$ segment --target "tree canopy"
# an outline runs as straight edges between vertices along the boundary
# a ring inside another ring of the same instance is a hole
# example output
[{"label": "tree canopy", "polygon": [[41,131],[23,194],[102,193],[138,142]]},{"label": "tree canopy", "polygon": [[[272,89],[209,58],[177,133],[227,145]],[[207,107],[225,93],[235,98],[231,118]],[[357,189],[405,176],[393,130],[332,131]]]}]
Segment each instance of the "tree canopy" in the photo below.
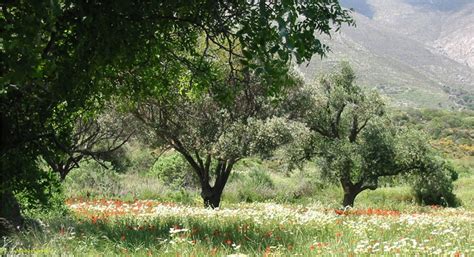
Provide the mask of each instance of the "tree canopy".
[{"label": "tree canopy", "polygon": [[[231,102],[222,102],[212,97],[213,92],[195,97],[180,93],[177,88],[174,93],[161,97],[154,96],[135,104],[132,111],[139,120],[157,136],[150,143],[163,143],[170,146],[180,153],[193,169],[200,183],[202,196],[205,206],[214,208],[219,206],[221,195],[234,165],[243,158],[255,155],[269,156],[279,146],[293,140],[293,134],[304,130],[303,126],[298,127],[298,124],[289,122],[285,118],[274,116],[271,99],[264,91],[261,84],[255,81],[253,85],[240,92]],[[188,172],[184,170],[180,172]]]},{"label": "tree canopy", "polygon": [[[294,93],[286,109],[292,119],[302,122],[307,125],[311,133],[312,140],[306,141],[306,157],[315,158],[321,167],[323,177],[339,181],[344,191],[343,206],[353,206],[355,198],[360,192],[368,189],[375,190],[378,186],[379,179],[383,177],[396,176],[402,174],[419,174],[422,178],[433,177],[445,177],[447,168],[445,163],[439,161],[425,136],[421,133],[404,127],[396,127],[385,110],[383,100],[376,92],[367,92],[355,84],[355,74],[347,63],[343,63],[339,72],[324,77],[315,85],[306,85]],[[449,195],[451,190],[443,190]]]},{"label": "tree canopy", "polygon": [[[294,60],[298,63],[309,60],[316,54],[323,56],[329,48],[318,40],[319,34],[327,34],[345,24],[353,24],[348,11],[343,9],[336,0],[293,1],[212,1],[204,0],[182,1],[5,1],[1,3],[0,22],[1,31],[0,52],[0,157],[1,179],[0,183],[1,211],[9,209],[2,197],[16,191],[30,192],[31,199],[39,199],[47,183],[46,175],[39,171],[36,162],[44,146],[51,151],[50,155],[65,154],[57,144],[55,138],[73,138],[74,125],[78,116],[93,115],[110,96],[123,89],[123,84],[133,84],[126,89],[130,95],[136,95],[149,85],[138,74],[149,72],[160,79],[160,83],[152,88],[163,96],[186,76],[192,89],[203,89],[215,86],[223,90],[247,78],[247,73],[255,73],[265,81],[271,94],[287,82],[287,64]],[[211,49],[226,57],[225,68],[216,70]],[[225,72],[228,79],[228,84],[213,83],[216,72]]]}]

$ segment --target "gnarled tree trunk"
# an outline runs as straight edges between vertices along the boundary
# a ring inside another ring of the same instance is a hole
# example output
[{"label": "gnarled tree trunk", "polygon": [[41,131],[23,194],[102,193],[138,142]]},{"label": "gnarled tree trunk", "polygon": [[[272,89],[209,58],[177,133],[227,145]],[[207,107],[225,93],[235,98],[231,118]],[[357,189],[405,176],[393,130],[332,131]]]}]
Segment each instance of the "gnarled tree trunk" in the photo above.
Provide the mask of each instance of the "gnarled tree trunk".
[{"label": "gnarled tree trunk", "polygon": [[206,157],[203,161],[200,154],[196,149],[193,156],[184,148],[182,143],[178,139],[173,139],[172,142],[173,147],[180,153],[181,153],[194,170],[199,179],[201,187],[201,197],[203,198],[204,206],[207,208],[218,208],[220,204],[222,193],[232,170],[233,166],[237,160],[236,158],[224,159],[217,159],[217,164],[214,171],[215,181],[213,186],[210,185],[211,179],[211,168],[212,156],[210,153],[206,153]]},{"label": "gnarled tree trunk", "polygon": [[350,190],[348,191],[344,190],[343,206],[343,207],[347,207],[348,206],[352,207],[354,206],[354,202],[356,197],[359,193],[360,192]]},{"label": "gnarled tree trunk", "polygon": [[208,187],[203,187],[201,192],[201,196],[203,199],[204,203],[204,207],[209,208],[213,208],[211,209],[217,208],[219,207],[221,199],[222,191],[218,191],[214,186],[214,188],[207,186]]},{"label": "gnarled tree trunk", "polygon": [[220,160],[217,165],[215,171],[216,177],[215,181],[214,186],[210,186],[209,165],[204,165],[203,169],[199,169],[198,174],[200,178],[201,184],[201,196],[203,199],[204,207],[209,208],[218,208],[220,204],[221,198],[223,191],[228,179],[234,163],[234,160],[227,160],[229,161]]},{"label": "gnarled tree trunk", "polygon": [[372,177],[362,179],[358,181],[358,182],[354,184],[350,179],[346,178],[342,178],[341,180],[341,184],[344,190],[343,207],[347,207],[348,206],[352,207],[354,206],[354,202],[357,195],[363,191],[368,189],[373,190],[377,189],[378,185],[377,184],[377,179]]},{"label": "gnarled tree trunk", "polygon": [[362,189],[359,184],[360,183],[355,184],[347,178],[343,179],[345,178],[341,179],[341,183],[344,193],[343,201],[342,203],[343,207],[349,207],[347,206],[353,207],[355,199],[357,196],[362,190]]}]

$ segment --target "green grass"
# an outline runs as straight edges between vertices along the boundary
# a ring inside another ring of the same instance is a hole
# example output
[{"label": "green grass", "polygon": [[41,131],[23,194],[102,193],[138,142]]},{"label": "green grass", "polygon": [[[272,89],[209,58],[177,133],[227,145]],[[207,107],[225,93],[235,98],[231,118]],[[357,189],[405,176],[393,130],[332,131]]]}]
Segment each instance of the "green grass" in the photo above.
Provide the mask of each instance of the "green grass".
[{"label": "green grass", "polygon": [[68,215],[64,217],[52,216],[42,220],[43,225],[29,231],[19,233],[6,240],[1,251],[14,254],[29,251],[46,256],[64,254],[98,256],[128,255],[139,256],[155,255],[166,256],[207,256],[211,255],[224,256],[238,253],[253,256],[291,256],[295,255],[310,256],[320,255],[324,256],[345,255],[370,256],[374,254],[388,256],[397,255],[434,254],[453,255],[458,252],[468,256],[474,252],[472,230],[474,226],[471,212],[460,210],[434,210],[430,208],[415,208],[400,215],[339,215],[320,204],[306,205],[248,204],[230,205],[224,210],[217,211],[207,210],[197,207],[177,206],[155,210],[152,216],[140,217],[136,215],[112,216],[94,221],[87,215]]},{"label": "green grass", "polygon": [[471,177],[462,177],[457,181],[455,183],[455,190],[454,190],[456,195],[461,201],[462,206],[467,209],[472,210],[474,210],[474,176],[469,176]]},{"label": "green grass", "polygon": [[[199,191],[195,189],[176,190],[165,185],[156,178],[138,173],[119,174],[114,177],[105,178],[92,174],[93,180],[83,177],[71,179],[65,184],[66,197],[86,197],[88,193],[94,198],[117,199],[124,201],[134,201],[138,199],[154,199],[159,202],[176,203],[177,205],[154,210],[143,217],[132,213],[125,213],[118,216],[96,213],[100,218],[92,218],[91,213],[70,210],[66,212],[53,211],[33,214],[29,216],[38,222],[32,222],[31,229],[14,234],[0,242],[0,255],[34,254],[38,256],[48,256],[64,254],[86,256],[200,256],[242,254],[253,256],[333,256],[337,255],[356,256],[394,256],[398,254],[402,256],[439,254],[444,255],[463,254],[467,256],[474,254],[474,238],[471,232],[474,228],[474,177],[471,159],[456,163],[466,167],[455,183],[455,193],[464,205],[456,209],[438,209],[416,206],[410,186],[383,187],[373,191],[364,191],[356,198],[356,209],[365,213],[370,209],[398,210],[402,215],[335,215],[335,209],[339,208],[343,193],[339,186],[321,183],[313,167],[306,167],[304,172],[287,173],[275,171],[274,163],[249,160],[240,165],[226,187],[220,211],[203,210]],[[171,228],[183,228],[187,231],[172,233]],[[85,202],[87,207],[95,204]]]}]

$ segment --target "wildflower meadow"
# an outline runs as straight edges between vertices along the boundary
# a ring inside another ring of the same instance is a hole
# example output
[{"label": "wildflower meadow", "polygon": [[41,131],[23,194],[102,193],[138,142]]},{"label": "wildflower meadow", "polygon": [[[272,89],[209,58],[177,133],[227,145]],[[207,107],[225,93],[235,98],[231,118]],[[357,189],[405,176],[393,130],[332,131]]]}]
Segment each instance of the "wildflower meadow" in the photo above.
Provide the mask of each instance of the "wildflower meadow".
[{"label": "wildflower meadow", "polygon": [[70,254],[75,255],[176,256],[370,256],[374,255],[387,256],[422,256],[429,255],[452,256],[472,256],[474,252],[474,212],[462,209],[431,207],[415,207],[402,211],[378,209],[337,209],[327,208],[320,204],[303,205],[266,203],[236,204],[220,209],[213,209],[147,200],[139,200],[128,202],[117,200],[88,200],[74,199],[68,201],[67,205],[72,215],[68,220],[51,218],[47,224],[40,223],[43,233],[34,230],[17,235],[23,240],[11,241],[9,247],[9,253],[20,253],[26,249],[44,249],[36,254],[53,255]]}]

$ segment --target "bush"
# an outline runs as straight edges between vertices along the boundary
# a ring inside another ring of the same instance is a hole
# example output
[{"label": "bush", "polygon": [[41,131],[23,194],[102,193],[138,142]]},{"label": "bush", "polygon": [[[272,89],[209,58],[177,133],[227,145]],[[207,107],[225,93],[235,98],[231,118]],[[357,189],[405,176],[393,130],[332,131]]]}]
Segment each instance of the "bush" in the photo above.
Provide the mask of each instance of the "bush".
[{"label": "bush", "polygon": [[128,142],[118,149],[112,152],[108,152],[100,154],[99,158],[102,160],[110,163],[114,170],[120,173],[139,173],[143,172],[146,173],[153,165],[156,159],[156,157],[151,149],[147,147],[136,142]]},{"label": "bush", "polygon": [[272,189],[274,188],[274,184],[270,176],[264,171],[260,169],[253,169],[248,175],[248,183],[250,186],[257,187],[266,187]]},{"label": "bush", "polygon": [[[81,196],[94,197],[98,196],[107,197],[119,195],[122,190],[120,182],[120,178],[115,170],[106,168],[94,161],[90,160],[91,161],[85,161],[80,163],[80,167],[72,170],[65,179],[64,184],[65,193],[69,197],[76,197]],[[110,163],[104,163],[109,167]]]},{"label": "bush", "polygon": [[157,160],[149,171],[149,175],[157,177],[161,182],[174,188],[191,187],[196,187],[198,180],[189,164],[184,159],[179,153],[173,152],[162,156]]},{"label": "bush", "polygon": [[453,181],[457,179],[458,176],[455,170],[450,166],[443,165],[445,169],[436,169],[431,172],[427,174],[423,174],[415,179],[415,182],[413,186],[413,189],[415,196],[416,201],[420,204],[427,205],[438,205],[448,207],[455,207],[459,205],[459,202],[453,192]]},{"label": "bush", "polygon": [[152,167],[155,162],[156,158],[153,153],[151,149],[146,147],[142,145],[134,144],[129,144],[127,148],[127,154],[128,164],[126,172],[146,173]]},{"label": "bush", "polygon": [[240,173],[234,173],[231,179],[236,188],[236,193],[235,200],[238,202],[244,201],[245,202],[254,202],[263,201],[274,198],[276,193],[274,189],[274,183],[269,175],[260,167],[252,167],[254,168],[247,173],[238,174]]},{"label": "bush", "polygon": [[37,183],[44,186],[29,187],[15,192],[15,197],[21,207],[23,212],[29,214],[35,212],[41,212],[45,210],[61,210],[64,206],[64,197],[60,181],[58,174],[52,171],[46,166],[41,164],[40,162],[37,174],[38,176],[38,181]]}]

